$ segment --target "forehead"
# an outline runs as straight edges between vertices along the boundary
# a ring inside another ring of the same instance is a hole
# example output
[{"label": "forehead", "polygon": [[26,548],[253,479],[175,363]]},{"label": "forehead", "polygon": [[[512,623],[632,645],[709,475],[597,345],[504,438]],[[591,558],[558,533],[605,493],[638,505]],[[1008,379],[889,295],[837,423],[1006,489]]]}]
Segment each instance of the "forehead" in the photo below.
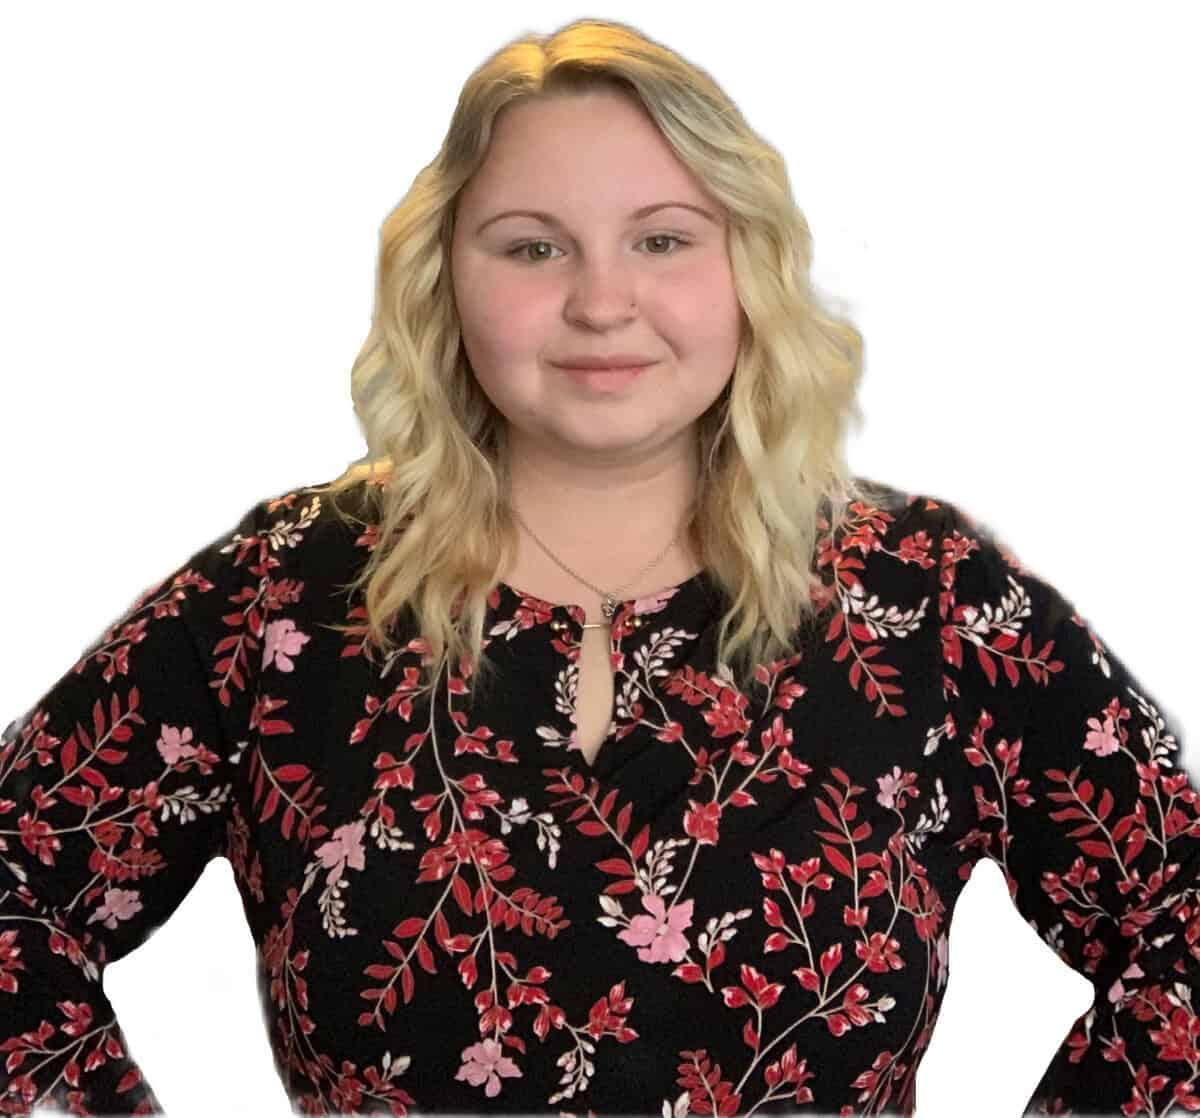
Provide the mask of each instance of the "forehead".
[{"label": "forehead", "polygon": [[702,184],[676,155],[643,108],[616,94],[604,92],[517,103],[500,112],[483,162],[462,191],[461,205],[477,217],[485,210],[528,209],[568,218],[572,212],[601,212],[625,220],[638,209],[670,198],[714,211],[715,205]]}]

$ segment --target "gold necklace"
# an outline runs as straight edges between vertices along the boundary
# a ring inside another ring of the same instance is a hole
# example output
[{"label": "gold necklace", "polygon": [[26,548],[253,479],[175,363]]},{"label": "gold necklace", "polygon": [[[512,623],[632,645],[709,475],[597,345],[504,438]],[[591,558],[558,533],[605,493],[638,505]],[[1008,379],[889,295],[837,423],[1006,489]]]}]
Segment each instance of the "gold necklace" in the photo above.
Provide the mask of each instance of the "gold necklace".
[{"label": "gold necklace", "polygon": [[[583,629],[610,627],[612,619],[621,600],[619,591],[607,592],[595,586],[557,558],[531,529],[514,507],[512,511],[514,516],[544,552],[559,566],[603,598],[601,609],[607,621],[583,624]],[[679,537],[683,535],[683,527],[675,538],[671,540],[661,554],[637,575],[635,579],[625,585],[633,585],[664,558]]]}]

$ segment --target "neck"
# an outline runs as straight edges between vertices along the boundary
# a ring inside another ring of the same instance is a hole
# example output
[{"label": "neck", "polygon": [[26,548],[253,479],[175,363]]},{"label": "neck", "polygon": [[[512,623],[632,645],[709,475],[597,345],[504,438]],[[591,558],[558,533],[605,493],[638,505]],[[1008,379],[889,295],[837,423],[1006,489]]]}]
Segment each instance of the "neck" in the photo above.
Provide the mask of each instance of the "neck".
[{"label": "neck", "polygon": [[692,435],[641,460],[627,455],[622,461],[602,465],[598,461],[554,456],[541,446],[511,445],[508,474],[508,501],[555,555],[562,554],[555,541],[583,556],[593,549],[625,555],[644,564],[650,562],[676,535],[694,505],[698,489],[698,451]]},{"label": "neck", "polygon": [[686,524],[691,516],[691,502],[676,502],[667,506],[635,501],[598,511],[596,506],[566,502],[559,504],[519,495],[510,502],[523,534],[534,536],[546,552],[569,563],[572,555],[585,561],[590,554],[625,558],[638,567],[656,560],[672,543],[675,550],[691,550]]},{"label": "neck", "polygon": [[643,596],[689,579],[701,567],[689,533],[681,531],[697,495],[697,471],[689,454],[655,464],[641,463],[604,471],[562,467],[562,463],[548,463],[545,457],[525,454],[511,457],[509,503],[519,515],[516,556],[505,582],[550,601],[583,603],[602,600],[585,583],[622,598]]}]

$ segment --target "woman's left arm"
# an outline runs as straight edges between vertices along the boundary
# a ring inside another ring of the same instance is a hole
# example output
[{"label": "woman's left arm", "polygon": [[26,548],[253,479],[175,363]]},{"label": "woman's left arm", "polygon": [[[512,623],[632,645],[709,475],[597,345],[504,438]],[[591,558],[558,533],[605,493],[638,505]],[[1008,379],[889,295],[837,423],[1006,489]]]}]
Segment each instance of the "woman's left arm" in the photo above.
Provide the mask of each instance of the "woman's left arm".
[{"label": "woman's left arm", "polygon": [[[1056,588],[1020,566],[989,530],[948,505],[942,544],[942,644],[949,722],[940,748],[950,752],[955,847],[964,857],[962,877],[981,856],[993,859],[1004,873],[1014,906],[1066,963],[1094,983],[1096,1001],[1070,1028],[1026,1105],[1025,1114],[1162,1114],[1200,1110],[1200,805],[1182,760],[1186,751],[1155,700]],[[1150,575],[1144,591],[1148,604],[1163,600]]]}]

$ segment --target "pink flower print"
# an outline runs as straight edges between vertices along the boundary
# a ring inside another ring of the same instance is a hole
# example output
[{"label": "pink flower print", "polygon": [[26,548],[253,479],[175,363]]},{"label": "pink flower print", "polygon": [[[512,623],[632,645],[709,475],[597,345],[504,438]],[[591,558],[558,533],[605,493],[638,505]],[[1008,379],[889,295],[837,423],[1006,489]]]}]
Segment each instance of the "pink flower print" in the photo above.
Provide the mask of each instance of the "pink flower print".
[{"label": "pink flower print", "polygon": [[643,615],[661,612],[669,600],[678,592],[673,587],[653,593],[635,600],[633,611],[635,615]]},{"label": "pink flower print", "polygon": [[88,925],[100,919],[108,929],[115,929],[119,921],[128,920],[142,909],[138,891],[115,888],[106,890],[104,902],[87,920]]},{"label": "pink flower print", "polygon": [[876,797],[878,803],[882,806],[889,809],[895,806],[895,798],[896,792],[902,781],[902,775],[899,767],[895,766],[891,774],[885,774],[876,779],[879,786],[879,791]]},{"label": "pink flower print", "polygon": [[501,1090],[500,1077],[521,1077],[522,1073],[515,1063],[503,1053],[501,1045],[493,1039],[485,1039],[464,1049],[462,1053],[463,1063],[456,1075],[455,1079],[468,1081],[474,1087],[486,1082],[485,1095],[490,1098],[496,1096]]},{"label": "pink flower print", "polygon": [[1106,715],[1103,725],[1095,718],[1090,718],[1087,723],[1093,729],[1087,734],[1084,744],[1084,748],[1093,751],[1099,756],[1107,756],[1117,751],[1121,745],[1114,733],[1114,723],[1111,717]]},{"label": "pink flower print", "polygon": [[948,976],[948,937],[944,931],[938,935],[936,944],[935,963],[935,968],[937,975],[936,988],[941,989],[946,983]]},{"label": "pink flower print", "polygon": [[1108,999],[1112,1004],[1121,1001],[1125,996],[1126,992],[1123,979],[1144,977],[1144,973],[1138,964],[1134,962],[1128,966],[1122,973],[1111,985],[1108,992]]},{"label": "pink flower print", "polygon": [[290,672],[295,668],[291,658],[299,654],[303,647],[312,638],[296,628],[293,620],[285,618],[269,623],[265,631],[262,666],[264,669],[273,665],[281,671]]},{"label": "pink flower print", "polygon": [[639,948],[637,954],[640,961],[653,963],[664,962],[678,962],[684,958],[690,944],[682,931],[691,925],[694,901],[690,899],[674,906],[669,917],[666,913],[664,899],[656,893],[643,895],[642,903],[651,915],[638,915],[633,917],[628,928],[618,933],[618,938],[630,945]]},{"label": "pink flower print", "polygon": [[176,765],[181,759],[193,757],[198,751],[196,747],[190,744],[192,737],[192,730],[189,726],[180,729],[164,724],[160,732],[160,736],[156,744],[161,756],[168,765]]},{"label": "pink flower print", "polygon": [[878,803],[885,808],[903,808],[905,797],[915,798],[919,792],[915,786],[916,774],[912,772],[902,772],[899,766],[894,766],[891,773],[876,778],[879,788],[876,798]]},{"label": "pink flower print", "polygon": [[316,853],[326,868],[332,870],[327,876],[327,884],[333,884],[340,880],[345,866],[361,870],[365,865],[364,849],[362,839],[365,828],[365,821],[361,819],[338,827],[331,838],[317,848]]}]

